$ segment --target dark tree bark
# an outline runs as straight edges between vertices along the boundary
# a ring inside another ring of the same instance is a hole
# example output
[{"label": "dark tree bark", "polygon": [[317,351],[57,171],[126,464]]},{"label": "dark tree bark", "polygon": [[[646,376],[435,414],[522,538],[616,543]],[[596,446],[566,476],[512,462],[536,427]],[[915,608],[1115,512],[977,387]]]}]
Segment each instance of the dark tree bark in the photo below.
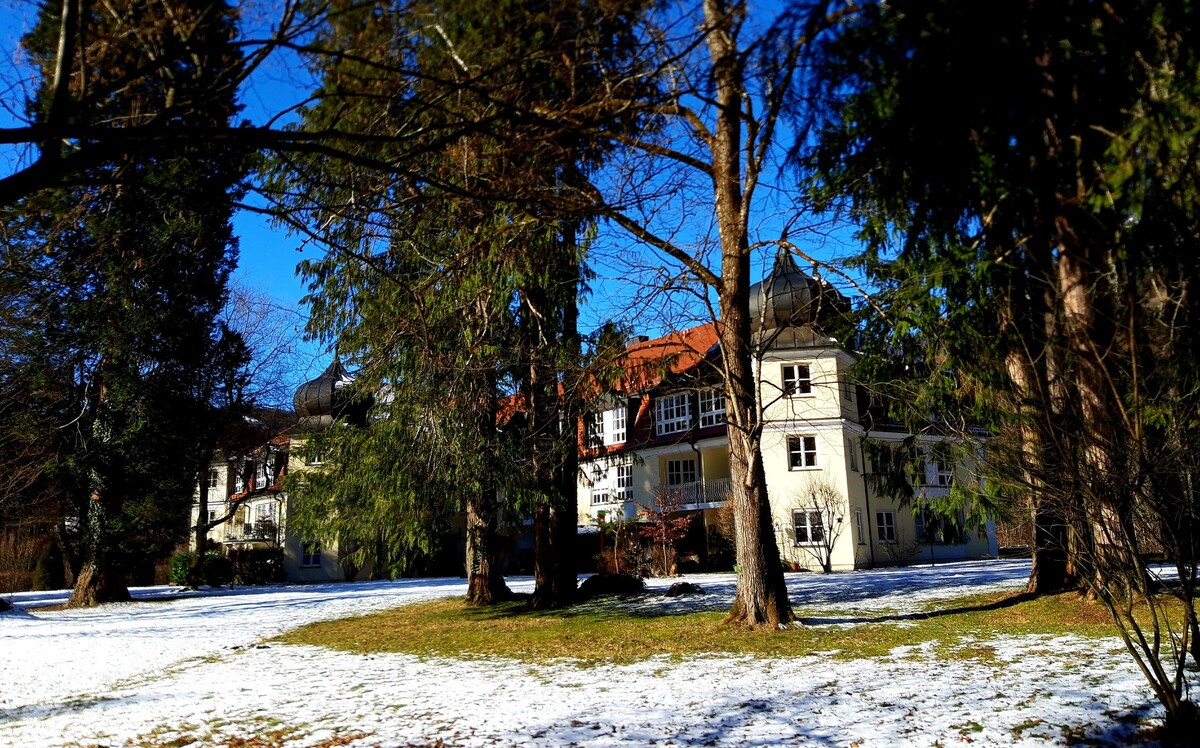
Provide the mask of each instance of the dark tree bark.
[{"label": "dark tree bark", "polygon": [[752,364],[749,310],[750,258],[742,180],[756,178],[742,173],[742,101],[746,88],[742,59],[736,44],[738,26],[745,7],[735,3],[732,8],[722,0],[704,0],[704,17],[709,30],[706,39],[712,63],[712,79],[716,86],[716,126],[711,143],[715,211],[722,252],[721,275],[718,290],[721,319],[719,331],[727,408],[731,485],[735,531],[736,556],[739,569],[736,597],[727,620],[754,625],[778,625],[792,619],[782,565],[774,535],[761,452],[762,419]]}]

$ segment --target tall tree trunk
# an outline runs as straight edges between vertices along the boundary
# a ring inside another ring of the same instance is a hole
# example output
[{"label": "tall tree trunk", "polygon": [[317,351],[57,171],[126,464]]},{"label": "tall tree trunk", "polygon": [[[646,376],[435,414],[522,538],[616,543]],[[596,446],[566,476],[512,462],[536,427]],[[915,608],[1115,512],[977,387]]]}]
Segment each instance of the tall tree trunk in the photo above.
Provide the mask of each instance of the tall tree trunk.
[{"label": "tall tree trunk", "polygon": [[[555,297],[561,299],[562,325],[560,339],[562,384],[556,422],[560,455],[556,469],[557,490],[550,512],[550,532],[557,563],[555,569],[555,585],[557,594],[562,601],[573,600],[577,590],[578,500],[579,445],[578,426],[581,417],[579,356],[582,350],[578,327],[578,301],[581,282],[579,249],[577,239],[580,228],[576,220],[564,220],[558,247],[562,256],[555,265]],[[566,169],[564,179],[574,186],[584,181],[573,166]]]},{"label": "tall tree trunk", "polygon": [[77,577],[67,608],[90,607],[106,603],[127,601],[131,598],[116,551],[117,538],[112,536],[111,523],[112,513],[120,511],[121,503],[111,501],[110,493],[115,489],[108,483],[113,473],[107,448],[113,431],[111,422],[112,414],[108,412],[108,372],[113,366],[111,356],[103,356],[98,367],[100,378],[92,408],[94,415],[92,433],[97,449],[99,463],[91,466],[89,477],[91,493],[83,523],[85,561]]},{"label": "tall tree trunk", "polygon": [[744,72],[735,41],[745,7],[732,8],[723,0],[704,0],[704,13],[717,102],[716,126],[711,142],[715,212],[722,252],[722,277],[717,289],[721,319],[719,337],[723,359],[729,442],[731,490],[735,530],[736,556],[739,569],[736,597],[727,620],[753,625],[777,625],[792,619],[780,556],[774,534],[761,451],[761,414],[754,384],[749,319],[750,256],[742,181],[742,96],[745,89]]},{"label": "tall tree trunk", "polygon": [[[468,579],[467,603],[487,606],[502,601],[511,596],[498,562],[498,510],[497,491],[492,476],[494,470],[484,470],[484,485],[468,498],[466,517],[466,563]],[[477,409],[477,433],[486,460],[495,453],[494,444],[496,437],[495,419],[497,411],[496,376],[493,371],[481,376],[481,407]]]},{"label": "tall tree trunk", "polygon": [[467,541],[466,558],[468,578],[467,603],[477,605],[488,605],[507,600],[511,595],[497,561],[497,512],[496,491],[494,487],[486,487],[467,501]]},{"label": "tall tree trunk", "polygon": [[197,587],[203,583],[203,569],[204,557],[208,550],[209,540],[208,535],[211,528],[208,522],[208,497],[209,489],[207,478],[210,470],[214,451],[209,449],[202,460],[197,481],[198,486],[196,523],[193,528],[194,557],[187,576],[187,582],[190,587]]},{"label": "tall tree trunk", "polygon": [[546,361],[552,342],[546,334],[547,319],[542,315],[548,312],[549,296],[538,289],[527,289],[523,292],[525,308],[521,319],[522,345],[527,363],[525,389],[528,405],[527,421],[531,476],[539,500],[534,512],[534,566],[535,588],[531,604],[537,608],[556,607],[566,602],[559,593],[557,566],[559,562],[551,507],[559,488],[555,472],[556,410],[557,396],[554,389],[553,367],[548,366]]}]

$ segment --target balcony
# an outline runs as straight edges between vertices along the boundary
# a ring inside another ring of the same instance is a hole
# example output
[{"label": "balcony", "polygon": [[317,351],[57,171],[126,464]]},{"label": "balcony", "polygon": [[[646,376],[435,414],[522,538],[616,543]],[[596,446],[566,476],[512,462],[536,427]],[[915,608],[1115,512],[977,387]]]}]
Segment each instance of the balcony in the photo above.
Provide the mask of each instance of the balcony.
[{"label": "balcony", "polygon": [[677,495],[683,504],[683,509],[692,509],[715,508],[721,504],[727,499],[730,488],[730,479],[719,479],[715,480],[697,481],[672,485],[665,485],[661,488],[664,493]]},{"label": "balcony", "polygon": [[273,543],[279,540],[277,524],[270,520],[260,520],[253,523],[240,523],[228,525],[225,535],[224,542],[229,543],[268,542]]}]

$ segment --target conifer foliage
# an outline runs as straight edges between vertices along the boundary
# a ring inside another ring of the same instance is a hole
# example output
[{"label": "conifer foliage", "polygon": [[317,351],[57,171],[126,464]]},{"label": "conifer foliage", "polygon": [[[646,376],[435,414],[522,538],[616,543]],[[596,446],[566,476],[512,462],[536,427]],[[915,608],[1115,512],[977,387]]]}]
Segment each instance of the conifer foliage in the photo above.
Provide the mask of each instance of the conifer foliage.
[{"label": "conifer foliage", "polygon": [[[239,158],[201,141],[161,150],[148,146],[118,151],[69,180],[78,186],[37,191],[4,211],[6,253],[22,262],[20,315],[11,340],[10,365],[30,376],[26,411],[55,442],[55,457],[44,465],[64,492],[83,535],[83,563],[70,604],[89,605],[128,598],[126,574],[141,574],[155,559],[166,557],[183,536],[198,469],[199,443],[210,415],[212,367],[238,367],[220,351],[237,351],[215,323],[237,253],[230,225],[230,200],[244,174]],[[82,3],[44,4],[40,22],[23,43],[44,70],[44,87],[29,105],[34,118],[135,125],[225,127],[236,113],[235,90],[240,59],[232,44],[232,10],[221,2]],[[75,146],[68,140],[55,145],[65,153]],[[71,54],[60,58],[60,37]]]},{"label": "conifer foliage", "polygon": [[[1194,610],[1200,507],[1195,490],[1200,338],[1194,321],[1200,168],[1195,157],[1200,129],[1200,60],[1193,44],[1197,14],[1193,2],[1094,3],[1070,1],[1009,6],[947,2],[893,2],[868,5],[829,43],[825,76],[831,117],[814,161],[829,200],[845,199],[868,246],[858,262],[884,290],[872,348],[901,356],[932,375],[920,394],[951,423],[978,421],[993,426],[991,481],[1010,495],[1029,496],[1037,528],[1033,590],[1084,584],[1109,604],[1129,647],[1173,722],[1189,736],[1196,713],[1185,691],[1184,662],[1200,653]],[[1167,614],[1143,557],[1157,541],[1177,566],[1183,620]]]},{"label": "conifer foliage", "polygon": [[[535,516],[537,604],[559,605],[573,596],[578,389],[581,345],[576,321],[585,268],[581,243],[589,220],[583,175],[600,164],[607,146],[597,131],[623,126],[622,86],[600,87],[605,64],[617,66],[639,3],[609,8],[587,2],[486,3],[459,1],[351,8],[330,15],[311,60],[323,86],[305,115],[304,128],[353,130],[369,147],[362,160],[279,159],[272,185],[286,219],[332,249],[327,259],[307,264],[314,333],[326,337],[361,368],[357,386],[387,394],[365,431],[340,430],[313,437],[331,457],[323,475],[304,478],[301,515],[308,531],[348,539],[365,554],[383,547],[361,533],[386,528],[405,546],[429,549],[438,525],[461,510],[467,514],[470,599],[486,603],[506,595],[496,558],[497,495],[508,497],[508,517]],[[379,501],[368,507],[346,505],[355,496]],[[383,573],[402,571],[376,554]],[[372,451],[391,456],[383,462],[369,456]]]}]

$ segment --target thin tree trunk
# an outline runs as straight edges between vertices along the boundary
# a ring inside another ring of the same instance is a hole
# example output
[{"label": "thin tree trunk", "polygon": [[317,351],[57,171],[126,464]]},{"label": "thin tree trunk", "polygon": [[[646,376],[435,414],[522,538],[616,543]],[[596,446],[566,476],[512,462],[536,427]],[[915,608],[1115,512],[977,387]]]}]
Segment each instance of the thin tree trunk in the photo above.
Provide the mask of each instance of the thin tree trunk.
[{"label": "thin tree trunk", "polygon": [[209,539],[208,534],[211,528],[208,522],[208,492],[207,477],[210,470],[214,452],[210,449],[202,460],[197,482],[198,490],[196,523],[193,530],[194,557],[187,576],[188,586],[197,587],[203,582],[203,560],[208,548]]}]

